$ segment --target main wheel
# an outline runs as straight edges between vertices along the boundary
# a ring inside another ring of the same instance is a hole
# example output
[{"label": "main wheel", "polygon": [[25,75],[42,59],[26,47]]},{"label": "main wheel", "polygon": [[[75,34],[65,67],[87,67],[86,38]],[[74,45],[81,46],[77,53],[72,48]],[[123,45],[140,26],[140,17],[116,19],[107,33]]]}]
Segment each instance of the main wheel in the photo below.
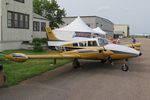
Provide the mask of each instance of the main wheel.
[{"label": "main wheel", "polygon": [[101,63],[104,63],[102,64],[106,63],[107,60],[101,60]]},{"label": "main wheel", "polygon": [[72,64],[75,69],[79,68],[80,67],[80,63],[79,63],[78,59],[74,59],[73,64]]},{"label": "main wheel", "polygon": [[129,67],[125,64],[123,64],[122,67],[122,71],[128,71],[129,69]]}]

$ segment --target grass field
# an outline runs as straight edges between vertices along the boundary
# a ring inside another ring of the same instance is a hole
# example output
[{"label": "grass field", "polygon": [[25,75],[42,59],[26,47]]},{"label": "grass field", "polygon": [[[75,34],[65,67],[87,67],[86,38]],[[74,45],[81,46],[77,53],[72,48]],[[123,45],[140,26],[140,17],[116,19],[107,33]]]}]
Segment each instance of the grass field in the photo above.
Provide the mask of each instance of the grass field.
[{"label": "grass field", "polygon": [[[6,78],[5,86],[9,86],[17,84],[22,81],[37,75],[39,75],[50,70],[52,70],[65,64],[70,62],[70,60],[63,59],[61,60],[57,60],[57,64],[55,65],[53,64],[53,60],[47,59],[33,59],[22,63],[15,62],[7,60],[1,60],[0,63],[4,65],[4,70]],[[8,51],[4,51],[5,54],[8,54],[14,52],[19,52],[27,54],[44,54],[48,52],[38,52],[23,50],[10,50]]]}]

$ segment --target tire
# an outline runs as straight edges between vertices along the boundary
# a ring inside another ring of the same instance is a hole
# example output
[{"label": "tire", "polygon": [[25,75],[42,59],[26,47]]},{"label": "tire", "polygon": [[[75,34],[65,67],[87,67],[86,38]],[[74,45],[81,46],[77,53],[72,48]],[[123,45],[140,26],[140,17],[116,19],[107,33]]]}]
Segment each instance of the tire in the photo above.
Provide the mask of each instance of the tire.
[{"label": "tire", "polygon": [[72,64],[75,69],[79,68],[80,67],[80,63],[79,63],[78,59],[74,59],[73,64]]},{"label": "tire", "polygon": [[123,64],[122,67],[122,71],[128,71],[129,69],[129,67],[125,64]]},{"label": "tire", "polygon": [[106,63],[107,60],[101,60],[101,63],[104,63],[102,64]]}]

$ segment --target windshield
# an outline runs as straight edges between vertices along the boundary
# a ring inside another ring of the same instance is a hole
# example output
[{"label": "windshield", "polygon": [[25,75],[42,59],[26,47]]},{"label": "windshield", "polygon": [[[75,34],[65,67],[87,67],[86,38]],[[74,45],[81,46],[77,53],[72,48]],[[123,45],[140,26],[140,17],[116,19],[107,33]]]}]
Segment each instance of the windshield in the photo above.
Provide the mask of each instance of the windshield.
[{"label": "windshield", "polygon": [[104,46],[108,44],[108,40],[103,38],[99,38],[98,41],[100,46]]}]

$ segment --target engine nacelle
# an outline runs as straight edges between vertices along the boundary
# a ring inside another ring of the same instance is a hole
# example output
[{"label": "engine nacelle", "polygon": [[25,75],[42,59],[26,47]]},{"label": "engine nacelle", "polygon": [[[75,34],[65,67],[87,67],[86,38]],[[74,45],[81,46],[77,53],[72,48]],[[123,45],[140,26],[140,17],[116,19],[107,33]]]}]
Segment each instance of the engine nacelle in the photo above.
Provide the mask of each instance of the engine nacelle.
[{"label": "engine nacelle", "polygon": [[6,55],[5,56],[6,58],[13,61],[18,62],[25,62],[28,58],[28,56],[24,54],[20,53],[14,53]]}]

